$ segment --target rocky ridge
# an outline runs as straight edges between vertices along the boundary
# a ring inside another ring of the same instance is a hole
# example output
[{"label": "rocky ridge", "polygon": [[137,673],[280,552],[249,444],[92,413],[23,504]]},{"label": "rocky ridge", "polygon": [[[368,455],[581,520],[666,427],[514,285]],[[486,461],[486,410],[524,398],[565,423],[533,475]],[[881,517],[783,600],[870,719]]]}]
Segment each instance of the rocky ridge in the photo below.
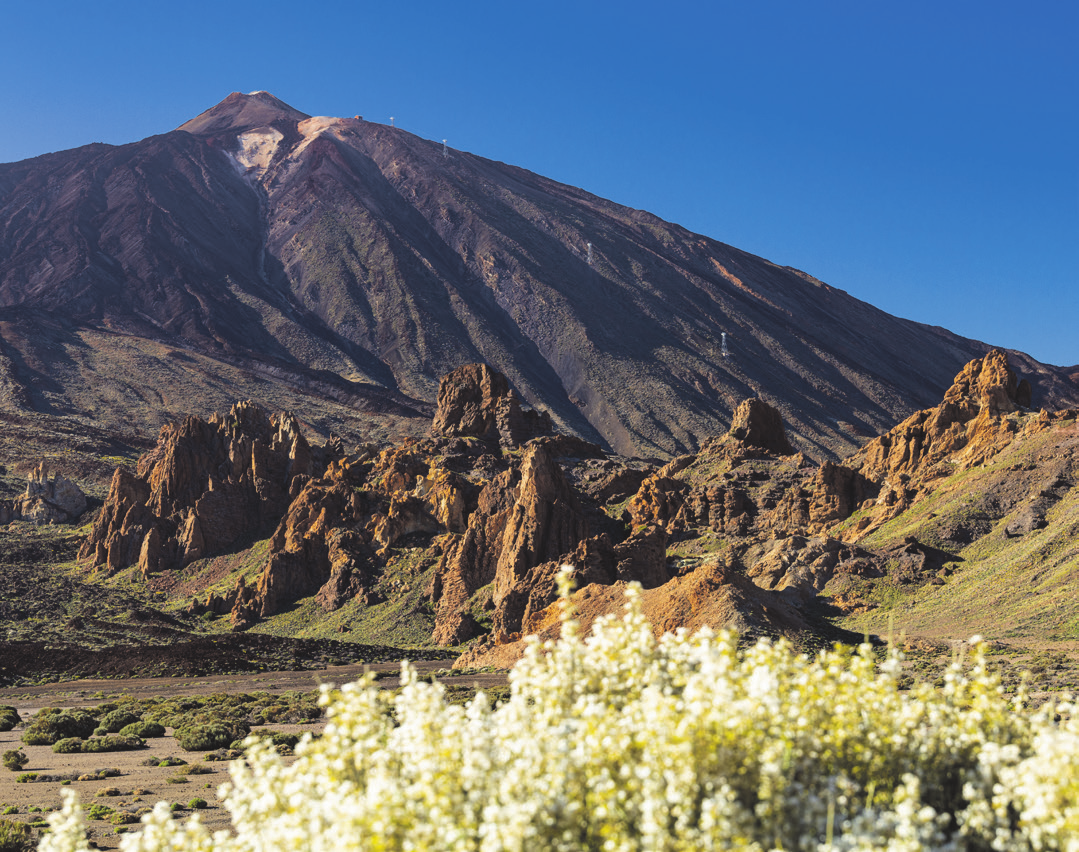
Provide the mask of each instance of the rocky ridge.
[{"label": "rocky ridge", "polygon": [[[229,615],[236,630],[248,628],[299,600],[313,599],[323,611],[384,606],[402,584],[391,577],[402,543],[419,558],[430,641],[447,646],[474,641],[459,665],[505,664],[523,651],[522,636],[558,631],[558,574],[565,563],[577,588],[573,600],[584,623],[619,608],[627,582],[643,586],[643,605],[658,630],[704,625],[817,641],[836,634],[826,616],[871,606],[864,591],[881,582],[921,585],[942,581],[956,557],[938,538],[871,541],[872,534],[934,494],[937,481],[985,464],[1019,440],[1068,422],[1069,413],[1027,412],[1028,395],[1000,351],[964,366],[938,407],[917,413],[844,462],[815,462],[791,446],[777,411],[755,397],[737,406],[729,432],[660,467],[617,457],[578,438],[550,433],[543,415],[522,410],[505,377],[483,365],[467,365],[443,377],[431,435],[392,446],[308,446],[290,415],[270,417],[246,403],[207,423],[192,419],[164,431],[159,446],[140,461],[137,476],[120,472],[82,554],[87,563],[114,571],[133,563],[144,576],[171,570],[233,545],[244,534],[271,529],[266,562],[253,580],[241,576],[227,592],[212,591],[194,600],[189,610]],[[1013,535],[1034,529],[1071,480],[1063,473],[1025,522],[1016,517]],[[243,510],[224,508],[224,495]]]}]

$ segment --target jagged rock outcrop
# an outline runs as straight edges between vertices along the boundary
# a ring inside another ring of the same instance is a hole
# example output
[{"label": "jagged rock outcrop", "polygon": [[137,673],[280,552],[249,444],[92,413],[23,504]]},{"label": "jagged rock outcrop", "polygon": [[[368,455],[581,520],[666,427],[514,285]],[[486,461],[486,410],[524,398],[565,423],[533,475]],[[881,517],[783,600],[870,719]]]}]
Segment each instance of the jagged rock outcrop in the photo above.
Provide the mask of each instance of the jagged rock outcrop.
[{"label": "jagged rock outcrop", "polygon": [[760,448],[781,455],[791,455],[795,452],[787,438],[782,418],[778,410],[758,398],[751,398],[742,402],[735,411],[728,435],[746,445]]},{"label": "jagged rock outcrop", "polygon": [[501,473],[488,483],[479,494],[476,511],[470,516],[468,526],[463,535],[447,548],[432,586],[430,597],[436,604],[436,622],[432,640],[441,645],[459,644],[481,634],[483,630],[468,609],[469,601],[476,592],[494,581],[501,552],[506,526],[517,500],[520,475],[518,470],[510,469]]},{"label": "jagged rock outcrop", "polygon": [[740,404],[735,424],[727,435],[707,442],[697,454],[679,457],[643,480],[637,493],[629,502],[626,510],[633,525],[658,524],[676,539],[694,538],[704,530],[733,539],[759,540],[781,535],[814,535],[849,516],[868,498],[876,495],[876,485],[850,468],[827,461],[819,467],[790,448],[778,412],[756,398]]},{"label": "jagged rock outcrop", "polygon": [[[371,566],[372,536],[353,529],[357,520],[370,515],[377,498],[365,492],[356,490],[347,479],[329,478],[307,482],[276,529],[270,543],[271,555],[259,578],[252,607],[260,618],[274,614],[285,604],[316,593],[325,610],[337,608],[351,589],[353,595],[361,588],[369,586],[373,573]],[[247,613],[236,612],[233,621],[241,621]]]},{"label": "jagged rock outcrop", "polygon": [[485,364],[469,364],[458,368],[443,377],[439,386],[438,405],[431,431],[433,436],[456,437],[477,437],[498,443],[507,448],[518,447],[531,438],[552,433],[552,423],[549,413],[523,409],[515,392],[511,390],[505,376]]},{"label": "jagged rock outcrop", "polygon": [[29,475],[25,492],[20,498],[0,501],[0,524],[6,524],[16,520],[23,520],[36,524],[69,523],[75,520],[86,510],[87,502],[85,495],[77,484],[60,474],[50,478],[48,464],[42,460]]},{"label": "jagged rock outcrop", "polygon": [[210,553],[218,552],[247,535],[270,528],[280,519],[299,486],[320,467],[291,413],[269,415],[253,401],[235,404],[228,415],[213,415],[207,422],[193,416],[162,429],[156,448],[140,459],[135,474],[117,468],[105,504],[79,554],[92,568],[103,568],[111,573],[137,562],[143,575],[179,568]]},{"label": "jagged rock outcrop", "polygon": [[[1014,426],[1003,417],[1029,405],[1031,396],[1030,386],[1025,380],[1020,383],[1009,365],[1006,353],[997,349],[967,364],[960,372],[938,406],[917,412],[888,432],[870,442],[846,462],[866,477],[881,482],[896,481],[900,476],[915,477],[933,476],[937,472],[950,472],[980,463],[1014,434]],[[950,462],[946,469],[934,469],[945,458]]]},{"label": "jagged rock outcrop", "polygon": [[494,578],[493,597],[495,608],[493,623],[495,631],[508,634],[519,630],[527,602],[530,571],[539,564],[551,561],[571,552],[590,535],[590,527],[579,498],[555,461],[542,445],[528,446],[521,464],[521,477],[517,499],[506,522]]}]

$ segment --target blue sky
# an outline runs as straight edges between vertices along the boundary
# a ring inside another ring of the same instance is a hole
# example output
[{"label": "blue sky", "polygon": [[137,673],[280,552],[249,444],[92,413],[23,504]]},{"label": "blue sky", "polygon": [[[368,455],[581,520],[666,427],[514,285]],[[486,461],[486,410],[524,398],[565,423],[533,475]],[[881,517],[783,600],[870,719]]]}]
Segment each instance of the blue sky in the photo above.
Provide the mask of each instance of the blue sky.
[{"label": "blue sky", "polygon": [[905,2],[576,2],[320,2],[184,3],[42,1],[9,5],[4,14],[5,47],[0,56],[0,163],[96,141],[122,144],[173,128],[235,91],[266,90],[313,115],[363,115],[483,156],[512,163],[664,218],[779,263],[794,266],[892,313],[1062,364],[1079,364],[1079,5],[1068,0]]}]

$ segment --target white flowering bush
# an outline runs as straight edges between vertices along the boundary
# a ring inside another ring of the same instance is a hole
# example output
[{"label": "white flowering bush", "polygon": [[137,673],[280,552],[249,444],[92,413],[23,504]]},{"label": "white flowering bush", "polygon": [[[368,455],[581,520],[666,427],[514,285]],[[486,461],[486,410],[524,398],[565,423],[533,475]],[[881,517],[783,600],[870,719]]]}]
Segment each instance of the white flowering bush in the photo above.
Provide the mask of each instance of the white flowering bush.
[{"label": "white flowering bush", "polygon": [[[494,708],[481,693],[467,707],[448,705],[438,684],[421,683],[407,665],[398,695],[379,691],[370,679],[322,693],[329,720],[323,738],[302,740],[289,766],[266,743],[252,742],[221,792],[234,830],[210,834],[193,815],[186,823],[176,823],[163,803],[143,819],[142,832],[122,837],[121,849],[133,852],[156,850],[528,850],[1049,850],[1079,850],[1079,727],[1068,704],[1032,711],[1004,694],[976,651],[972,666],[953,665],[942,688],[898,689],[898,653],[879,667],[869,646],[806,657],[778,641],[740,650],[735,637],[725,633],[653,637],[631,589],[625,618],[600,620],[586,640],[568,615],[559,642],[533,645],[510,674],[511,698]],[[72,795],[38,848],[49,851],[85,849],[80,809]]]}]

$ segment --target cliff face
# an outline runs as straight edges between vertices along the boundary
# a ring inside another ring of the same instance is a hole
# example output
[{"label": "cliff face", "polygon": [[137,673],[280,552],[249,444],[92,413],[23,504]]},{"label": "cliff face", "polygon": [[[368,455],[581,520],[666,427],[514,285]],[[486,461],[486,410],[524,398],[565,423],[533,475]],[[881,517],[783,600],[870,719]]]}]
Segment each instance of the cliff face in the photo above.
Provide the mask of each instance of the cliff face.
[{"label": "cliff face", "polygon": [[[729,427],[738,403],[761,394],[778,411],[796,448],[835,461],[915,410],[935,404],[963,363],[984,354],[989,346],[887,315],[809,276],[540,176],[415,137],[402,130],[352,118],[309,117],[264,92],[230,97],[176,130],[125,146],[94,145],[0,167],[0,403],[19,410],[91,412],[98,425],[152,428],[178,411],[208,413],[243,392],[275,407],[299,407],[295,394],[306,395],[305,418],[343,421],[342,407],[396,418],[394,428],[417,434],[429,424],[441,376],[467,363],[487,363],[506,376],[523,408],[543,407],[552,426],[627,455],[662,458],[690,452]],[[1079,405],[1079,390],[1068,374],[1012,353],[1025,374],[1038,377],[1039,406]],[[520,422],[508,401],[497,425],[517,441],[544,423]]]}]

